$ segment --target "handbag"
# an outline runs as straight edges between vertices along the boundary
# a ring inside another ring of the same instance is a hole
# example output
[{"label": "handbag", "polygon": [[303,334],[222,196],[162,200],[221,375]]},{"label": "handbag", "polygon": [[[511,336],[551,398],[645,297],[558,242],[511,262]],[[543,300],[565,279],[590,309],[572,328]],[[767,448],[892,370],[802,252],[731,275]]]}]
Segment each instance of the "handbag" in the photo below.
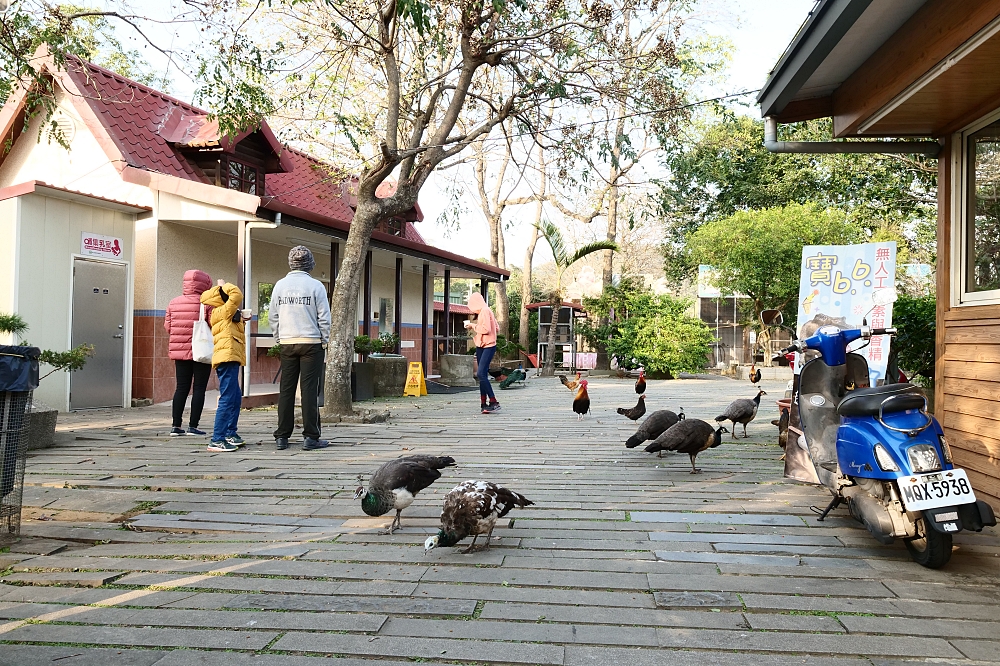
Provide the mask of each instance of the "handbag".
[{"label": "handbag", "polygon": [[193,323],[192,336],[192,349],[193,361],[201,363],[211,363],[214,350],[214,341],[211,328],[205,318],[205,305],[201,303],[199,313],[199,319]]}]

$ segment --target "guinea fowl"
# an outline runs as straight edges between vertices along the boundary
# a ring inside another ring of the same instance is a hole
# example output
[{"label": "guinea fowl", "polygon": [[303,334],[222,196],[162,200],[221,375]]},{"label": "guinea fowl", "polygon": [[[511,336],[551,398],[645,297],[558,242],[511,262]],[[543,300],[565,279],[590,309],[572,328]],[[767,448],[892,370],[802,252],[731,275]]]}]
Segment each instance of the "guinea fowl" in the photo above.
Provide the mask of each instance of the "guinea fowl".
[{"label": "guinea fowl", "polygon": [[644,394],[646,390],[646,382],[644,372],[643,370],[640,370],[639,376],[635,384],[635,390],[636,394]]},{"label": "guinea fowl", "polygon": [[364,513],[370,516],[382,516],[395,508],[396,515],[388,530],[390,536],[400,525],[400,512],[409,506],[420,491],[428,487],[441,476],[440,469],[456,465],[452,457],[445,456],[413,455],[398,458],[387,462],[378,468],[372,476],[367,490],[362,486],[357,487],[354,500],[361,499],[361,505]]},{"label": "guinea fowl", "polygon": [[567,379],[565,375],[560,374],[558,376],[562,384],[567,388],[572,391],[577,389],[580,381],[581,373],[577,372],[574,380],[571,381]]},{"label": "guinea fowl", "polygon": [[441,516],[441,528],[437,534],[428,538],[425,542],[425,553],[436,547],[449,547],[455,545],[471,534],[474,538],[471,545],[462,553],[473,552],[479,535],[486,534],[486,542],[485,549],[489,548],[493,530],[497,520],[505,516],[515,507],[521,508],[535,504],[520,494],[491,482],[475,480],[469,480],[461,483],[450,491],[444,498],[444,506]]},{"label": "guinea fowl", "polygon": [[681,407],[679,414],[668,410],[658,410],[649,415],[641,425],[634,435],[628,438],[625,444],[626,448],[634,448],[645,441],[655,439],[668,429],[679,421],[685,420],[685,415]]},{"label": "guinea fowl", "polygon": [[735,439],[735,425],[740,422],[744,428],[744,438],[748,437],[746,430],[747,424],[755,418],[759,407],[761,396],[767,393],[761,388],[754,399],[739,399],[732,402],[723,413],[715,418],[715,422],[721,422],[729,419],[733,424],[732,439]]},{"label": "guinea fowl", "polygon": [[578,420],[582,419],[584,415],[590,411],[590,399],[587,391],[588,381],[586,380],[580,380],[578,389],[572,404],[573,411],[579,415]]},{"label": "guinea fowl", "polygon": [[702,471],[695,466],[696,456],[702,451],[719,446],[722,440],[722,433],[729,431],[724,425],[715,428],[703,420],[684,420],[669,428],[645,448],[646,452],[674,451],[689,454],[692,468],[691,474],[695,474]]},{"label": "guinea fowl", "polygon": [[617,408],[617,413],[624,416],[630,420],[635,421],[642,417],[646,413],[645,400],[645,395],[640,395],[636,406],[632,408]]}]

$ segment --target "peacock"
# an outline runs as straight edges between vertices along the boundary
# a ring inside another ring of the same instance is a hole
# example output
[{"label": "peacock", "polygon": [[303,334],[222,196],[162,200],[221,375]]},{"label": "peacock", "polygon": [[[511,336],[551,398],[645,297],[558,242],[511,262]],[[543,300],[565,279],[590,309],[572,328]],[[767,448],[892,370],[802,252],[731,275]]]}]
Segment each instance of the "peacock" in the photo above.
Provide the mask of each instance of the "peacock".
[{"label": "peacock", "polygon": [[499,389],[507,389],[515,382],[521,382],[523,384],[527,376],[525,370],[518,368],[512,371],[504,380],[499,383]]},{"label": "peacock", "polygon": [[396,515],[388,530],[388,534],[392,534],[395,529],[400,527],[400,512],[409,506],[420,491],[428,487],[441,476],[440,469],[456,465],[454,458],[447,456],[413,455],[398,458],[387,462],[378,468],[372,476],[367,491],[362,485],[356,489],[354,500],[360,499],[363,512],[370,516],[382,516],[395,508]]}]

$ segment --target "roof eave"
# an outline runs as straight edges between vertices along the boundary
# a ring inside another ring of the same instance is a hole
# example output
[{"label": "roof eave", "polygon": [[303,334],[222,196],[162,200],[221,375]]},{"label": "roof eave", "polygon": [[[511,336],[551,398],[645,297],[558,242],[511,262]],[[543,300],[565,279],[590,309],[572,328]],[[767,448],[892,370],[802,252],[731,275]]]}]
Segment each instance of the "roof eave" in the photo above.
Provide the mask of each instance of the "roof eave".
[{"label": "roof eave", "polygon": [[772,72],[757,98],[762,117],[775,116],[781,113],[809,78],[829,55],[874,0],[820,0]]}]

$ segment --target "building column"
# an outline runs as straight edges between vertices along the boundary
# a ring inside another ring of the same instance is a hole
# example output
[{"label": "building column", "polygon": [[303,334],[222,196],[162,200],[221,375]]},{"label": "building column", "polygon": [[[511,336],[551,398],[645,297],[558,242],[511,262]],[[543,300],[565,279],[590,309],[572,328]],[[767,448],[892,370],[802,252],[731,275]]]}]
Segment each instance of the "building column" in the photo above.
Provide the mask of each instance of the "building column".
[{"label": "building column", "polygon": [[397,338],[395,349],[396,354],[401,353],[402,311],[402,291],[403,261],[402,257],[397,257],[395,267],[395,296],[394,311],[395,309],[394,333]]},{"label": "building column", "polygon": [[421,325],[421,363],[425,376],[429,373],[428,366],[428,319],[429,300],[428,295],[429,271],[429,265],[425,263],[422,268],[422,302]]},{"label": "building column", "polygon": [[331,242],[330,265],[330,291],[328,297],[329,302],[332,304],[332,298],[339,272],[339,244],[335,242]]},{"label": "building column", "polygon": [[364,267],[364,281],[363,304],[364,313],[363,316],[363,329],[362,334],[370,336],[372,296],[372,252],[370,249],[366,255]]},{"label": "building column", "polygon": [[485,278],[481,278],[480,283],[480,292],[484,300],[489,306],[489,281]]},{"label": "building column", "polygon": [[451,353],[451,339],[450,316],[450,300],[451,278],[451,271],[447,267],[444,272],[444,292],[443,311],[444,341],[445,343],[444,350],[445,355]]},{"label": "building column", "polygon": [[[248,307],[249,298],[246,285],[251,278],[245,274],[245,261],[247,253],[246,241],[247,237],[246,229],[247,221],[242,219],[238,223],[237,236],[238,240],[237,251],[237,264],[236,285],[243,294],[243,301],[242,308]],[[250,361],[252,354],[246,353],[246,363],[239,374],[243,397],[248,397],[250,393]],[[245,348],[249,352],[255,341],[251,336],[252,326],[252,321],[246,323],[245,336]]]}]

